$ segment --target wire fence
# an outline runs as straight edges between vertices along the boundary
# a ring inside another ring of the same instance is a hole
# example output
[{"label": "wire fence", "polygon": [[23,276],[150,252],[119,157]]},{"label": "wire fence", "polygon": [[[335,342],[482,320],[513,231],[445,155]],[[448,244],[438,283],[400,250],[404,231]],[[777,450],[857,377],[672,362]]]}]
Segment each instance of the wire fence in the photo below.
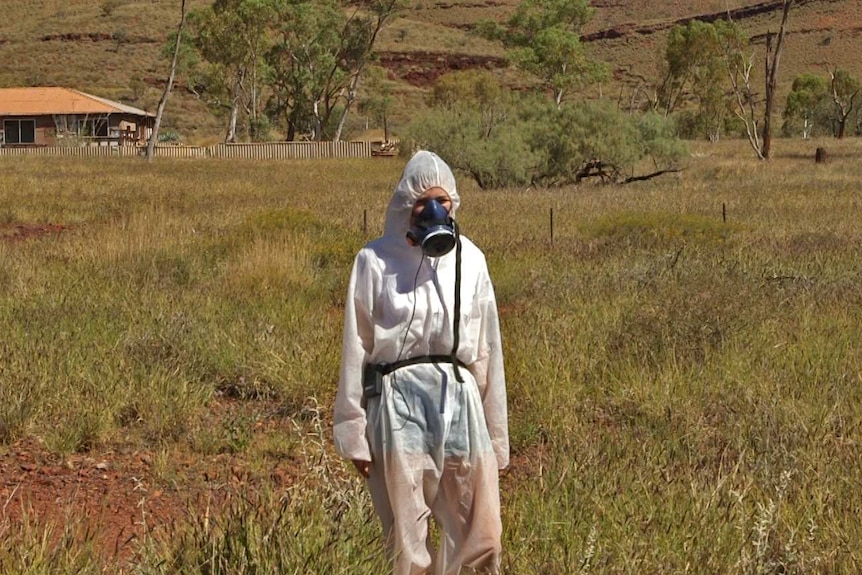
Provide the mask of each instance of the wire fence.
[{"label": "wire fence", "polygon": [[[220,144],[209,146],[157,145],[154,151],[155,157],[190,158],[249,159],[258,160],[341,158],[363,158],[386,154],[387,146],[392,146],[393,142],[384,143],[369,141],[342,141],[338,142],[284,142]],[[136,157],[146,155],[146,148],[133,146],[43,146],[39,147],[0,147],[0,156],[18,156],[29,155],[87,157]]]}]

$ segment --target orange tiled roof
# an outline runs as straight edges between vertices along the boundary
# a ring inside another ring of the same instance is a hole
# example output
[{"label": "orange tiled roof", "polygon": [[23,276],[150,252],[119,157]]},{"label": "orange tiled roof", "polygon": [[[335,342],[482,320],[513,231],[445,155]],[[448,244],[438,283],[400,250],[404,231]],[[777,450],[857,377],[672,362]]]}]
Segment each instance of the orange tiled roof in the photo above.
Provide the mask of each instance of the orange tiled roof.
[{"label": "orange tiled roof", "polygon": [[101,114],[122,113],[143,116],[154,116],[154,114],[123,104],[67,88],[57,87],[27,87],[25,88],[0,88],[0,116],[33,116],[59,114]]}]

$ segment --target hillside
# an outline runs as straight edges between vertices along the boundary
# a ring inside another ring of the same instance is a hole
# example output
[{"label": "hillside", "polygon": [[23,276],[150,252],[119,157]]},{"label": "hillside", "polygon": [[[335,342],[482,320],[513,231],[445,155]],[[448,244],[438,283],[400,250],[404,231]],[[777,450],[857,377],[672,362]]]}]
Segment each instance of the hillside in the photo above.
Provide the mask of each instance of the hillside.
[{"label": "hillside", "polygon": [[[176,25],[179,13],[177,0],[127,0],[108,10],[106,0],[4,0],[4,18],[0,23],[0,86],[41,85],[65,85],[154,111],[167,73],[167,62],[160,56],[166,36]],[[612,71],[612,81],[590,90],[627,101],[635,99],[654,77],[669,28],[695,18],[716,19],[730,10],[733,18],[753,37],[754,49],[763,54],[763,34],[778,27],[780,1],[717,0],[593,0],[597,13],[584,32],[584,39],[592,55],[606,62]],[[415,0],[413,9],[383,32],[378,47],[380,60],[397,83],[401,115],[421,104],[424,90],[445,71],[482,66],[498,70],[508,82],[517,82],[517,76],[506,70],[501,47],[472,36],[468,31],[478,19],[504,19],[513,12],[518,0]],[[862,0],[802,0],[791,12],[786,49],[782,58],[779,95],[782,99],[793,77],[802,72],[825,73],[825,63],[844,67],[857,77],[862,77],[862,20]],[[179,83],[166,112],[165,127],[179,131],[184,141],[195,143],[219,140],[223,123]],[[192,7],[205,6],[209,0],[189,0]]]}]

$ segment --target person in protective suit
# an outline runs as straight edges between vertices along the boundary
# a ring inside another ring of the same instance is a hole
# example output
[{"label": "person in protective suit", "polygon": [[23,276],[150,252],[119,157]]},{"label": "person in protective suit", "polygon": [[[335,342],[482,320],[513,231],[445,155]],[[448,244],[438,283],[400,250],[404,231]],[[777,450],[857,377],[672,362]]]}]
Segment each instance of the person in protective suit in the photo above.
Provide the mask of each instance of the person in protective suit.
[{"label": "person in protective suit", "polygon": [[[459,234],[454,218],[460,203],[452,170],[435,154],[421,150],[408,161],[387,209],[384,235],[363,247],[355,257],[346,300],[341,371],[334,411],[334,440],[337,453],[352,462],[367,481],[374,505],[382,524],[395,575],[430,573],[456,575],[466,566],[480,573],[499,573],[501,550],[499,470],[508,466],[509,454],[505,379],[496,299],[483,254],[470,240]],[[427,521],[433,516],[441,529],[440,548],[434,558]]]}]

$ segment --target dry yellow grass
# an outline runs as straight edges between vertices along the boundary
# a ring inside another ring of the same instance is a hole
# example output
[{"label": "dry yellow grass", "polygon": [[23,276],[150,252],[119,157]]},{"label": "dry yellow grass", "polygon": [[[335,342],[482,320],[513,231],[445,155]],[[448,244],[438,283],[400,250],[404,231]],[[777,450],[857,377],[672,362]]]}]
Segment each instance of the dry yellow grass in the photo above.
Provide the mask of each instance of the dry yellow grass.
[{"label": "dry yellow grass", "polygon": [[[858,141],[776,141],[774,160],[759,163],[743,141],[697,146],[681,174],[626,186],[592,186],[555,190],[481,190],[461,176],[461,228],[487,253],[501,311],[510,399],[513,467],[503,475],[506,573],[836,573],[855,572],[862,558],[862,533],[857,517],[862,431],[862,355],[855,339],[862,326],[858,219],[862,148]],[[379,234],[386,203],[404,161],[397,159],[311,162],[68,160],[2,158],[1,221],[68,224],[69,231],[23,242],[0,242],[0,320],[4,327],[0,367],[0,411],[4,442],[36,436],[58,454],[100,445],[160,443],[197,458],[228,448],[265,467],[265,449],[285,449],[305,461],[293,490],[262,484],[217,519],[219,530],[202,529],[203,514],[176,526],[171,538],[149,548],[130,571],[155,574],[166,558],[175,572],[191,572],[214,552],[221,564],[286,570],[380,572],[378,532],[363,490],[328,450],[328,419],[337,376],[343,294],[353,254],[363,242],[363,211],[367,210],[368,236]],[[219,394],[274,400],[290,433],[266,438],[240,418],[225,433],[212,428],[211,401]],[[814,165],[814,147],[828,147],[830,163]],[[264,538],[265,525],[285,526],[279,534]],[[0,562],[13,551],[0,540]],[[35,542],[10,541],[18,551]],[[550,209],[556,218],[551,242]]]}]

